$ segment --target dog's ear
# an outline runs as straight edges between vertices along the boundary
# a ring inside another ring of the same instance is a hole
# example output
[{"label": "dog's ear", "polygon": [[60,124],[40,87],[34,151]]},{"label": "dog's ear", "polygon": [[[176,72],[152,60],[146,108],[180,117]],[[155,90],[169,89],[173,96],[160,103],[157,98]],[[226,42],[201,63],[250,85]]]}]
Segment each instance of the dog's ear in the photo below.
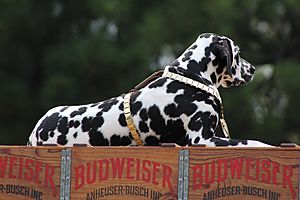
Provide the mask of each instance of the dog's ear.
[{"label": "dog's ear", "polygon": [[228,75],[229,73],[231,77],[232,75],[232,67],[233,57],[232,50],[230,42],[226,39],[223,39],[217,42],[213,43],[212,47],[212,51],[215,56],[219,57],[220,62],[219,64],[226,66],[226,71],[227,69]]}]

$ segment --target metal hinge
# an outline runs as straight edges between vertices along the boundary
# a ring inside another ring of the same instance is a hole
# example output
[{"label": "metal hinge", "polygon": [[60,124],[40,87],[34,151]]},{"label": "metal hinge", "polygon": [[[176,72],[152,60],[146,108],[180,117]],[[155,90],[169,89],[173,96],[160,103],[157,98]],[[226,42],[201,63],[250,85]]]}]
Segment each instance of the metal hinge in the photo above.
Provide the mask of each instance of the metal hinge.
[{"label": "metal hinge", "polygon": [[178,200],[188,200],[188,192],[189,170],[189,150],[185,149],[181,149],[183,150],[179,150],[179,162],[178,171]]},{"label": "metal hinge", "polygon": [[61,169],[60,186],[60,200],[70,200],[70,192],[71,166],[71,149],[66,149],[61,151]]}]

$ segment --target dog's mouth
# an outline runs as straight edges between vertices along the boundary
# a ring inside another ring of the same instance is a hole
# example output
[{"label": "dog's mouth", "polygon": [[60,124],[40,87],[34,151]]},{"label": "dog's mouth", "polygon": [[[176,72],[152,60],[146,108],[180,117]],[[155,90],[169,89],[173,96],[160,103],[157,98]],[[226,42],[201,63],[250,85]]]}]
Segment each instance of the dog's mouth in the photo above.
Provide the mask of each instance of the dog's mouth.
[{"label": "dog's mouth", "polygon": [[233,85],[237,86],[241,85],[245,85],[246,83],[246,81],[240,80],[239,79],[235,79],[233,82]]},{"label": "dog's mouth", "polygon": [[253,77],[252,75],[245,75],[242,77],[243,79],[236,78],[232,81],[227,80],[224,85],[222,85],[223,87],[228,88],[234,86],[243,86],[247,84],[252,81]]},{"label": "dog's mouth", "polygon": [[227,88],[233,86],[241,86],[246,84],[248,83],[242,80],[240,80],[236,78],[235,80],[231,82],[232,81],[226,81],[224,86],[223,87]]}]

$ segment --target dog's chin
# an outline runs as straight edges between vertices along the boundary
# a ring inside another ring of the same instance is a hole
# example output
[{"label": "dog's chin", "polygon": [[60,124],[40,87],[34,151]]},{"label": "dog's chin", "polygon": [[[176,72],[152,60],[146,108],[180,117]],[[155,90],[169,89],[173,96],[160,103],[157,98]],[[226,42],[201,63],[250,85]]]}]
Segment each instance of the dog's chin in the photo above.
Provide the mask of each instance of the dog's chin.
[{"label": "dog's chin", "polygon": [[233,86],[234,86],[233,82],[230,81],[226,81],[220,85],[224,88],[229,88]]},{"label": "dog's chin", "polygon": [[[249,83],[244,80],[235,79],[234,81],[226,81],[220,85],[224,88],[228,88],[232,87],[243,86],[247,84],[247,83]],[[251,82],[250,80],[249,82]]]}]

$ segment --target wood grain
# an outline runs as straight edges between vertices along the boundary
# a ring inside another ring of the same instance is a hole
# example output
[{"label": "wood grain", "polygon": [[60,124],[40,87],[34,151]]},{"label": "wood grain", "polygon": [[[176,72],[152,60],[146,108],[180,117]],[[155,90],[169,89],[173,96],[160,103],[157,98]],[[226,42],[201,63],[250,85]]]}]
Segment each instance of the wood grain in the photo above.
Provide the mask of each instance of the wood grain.
[{"label": "wood grain", "polygon": [[[189,199],[200,199],[204,200],[213,199],[227,200],[236,199],[275,199],[286,200],[299,199],[299,166],[300,148],[225,148],[191,147],[186,148],[170,147],[72,147],[71,180],[71,199],[89,199],[149,199],[172,200],[177,199],[178,162],[179,150],[188,148],[190,157],[189,162]],[[0,146],[0,198],[5,200],[18,199],[28,200],[37,199],[59,199],[60,183],[61,151],[65,148],[57,147],[33,147],[11,146]]]},{"label": "wood grain", "polygon": [[45,200],[50,199],[59,199],[60,179],[60,162],[61,148],[57,147],[20,147],[0,146],[0,199],[6,200],[21,199],[41,199]]},{"label": "wood grain", "polygon": [[121,147],[108,147],[78,148],[74,147],[72,150],[72,169],[71,198],[74,199],[170,199],[177,199],[178,158],[178,148],[170,147]]},{"label": "wood grain", "polygon": [[299,199],[299,148],[223,148],[205,148],[190,148],[189,185],[189,199],[218,199],[222,200],[241,199],[277,199],[286,200]]}]

